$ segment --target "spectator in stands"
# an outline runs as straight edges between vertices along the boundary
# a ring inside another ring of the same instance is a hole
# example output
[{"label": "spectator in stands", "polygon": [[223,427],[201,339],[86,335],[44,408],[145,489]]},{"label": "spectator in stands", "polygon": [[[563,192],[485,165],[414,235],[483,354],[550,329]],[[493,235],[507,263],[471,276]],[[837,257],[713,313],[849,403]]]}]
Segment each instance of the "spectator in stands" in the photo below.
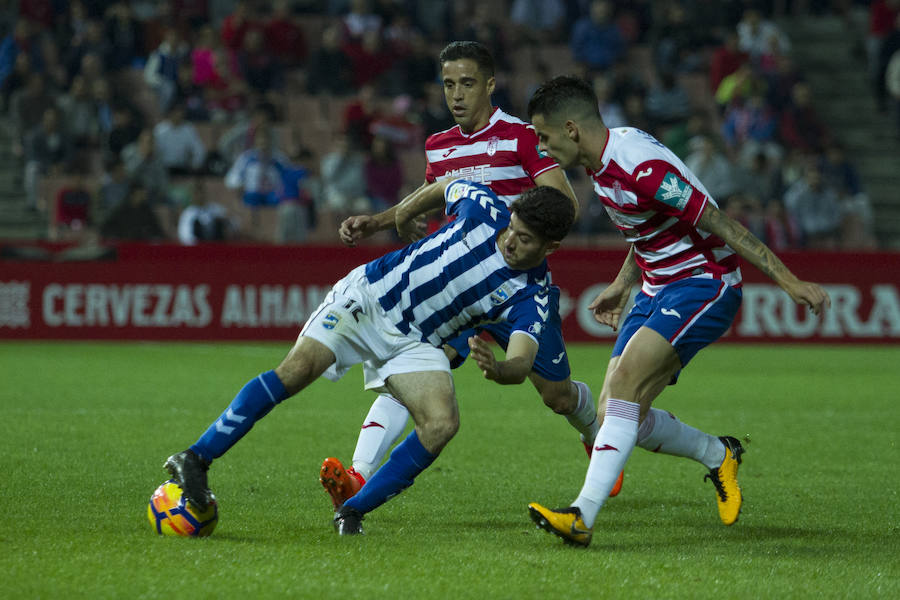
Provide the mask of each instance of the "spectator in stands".
[{"label": "spectator in stands", "polygon": [[[621,104],[612,97],[613,90],[611,80],[608,74],[604,73],[598,73],[592,80],[593,88],[598,98],[598,108],[604,124],[609,128],[621,127],[627,125],[625,113]],[[545,82],[549,77],[544,79]]]},{"label": "spectator in stands", "polygon": [[104,15],[104,36],[110,43],[110,51],[105,62],[108,69],[114,72],[130,67],[136,59],[144,54],[143,27],[135,18],[129,2],[120,0],[109,5]]},{"label": "spectator in stands", "polygon": [[40,125],[32,129],[26,134],[24,144],[24,157],[25,161],[24,180],[27,205],[33,210],[37,208],[39,179],[45,175],[55,175],[64,171],[73,157],[73,149],[71,140],[64,129],[60,120],[60,114],[57,108],[51,106],[45,109]]},{"label": "spectator in stands", "polygon": [[178,68],[179,64],[189,59],[190,53],[190,48],[182,39],[178,30],[174,27],[169,27],[166,31],[162,42],[149,56],[144,69],[144,80],[157,94],[160,109],[164,112],[168,110],[173,102],[176,96]]},{"label": "spectator in stands", "polygon": [[157,205],[170,203],[170,197],[169,193],[170,181],[167,168],[160,158],[155,146],[152,129],[144,129],[135,141],[125,147],[122,151],[122,161],[129,176],[135,183],[144,187],[151,203]]},{"label": "spectator in stands", "polygon": [[380,75],[388,71],[392,66],[396,58],[392,51],[384,44],[380,31],[376,30],[369,30],[364,32],[359,40],[354,39],[343,45],[343,50],[349,59],[352,66],[353,78],[355,86],[362,86],[368,83],[375,83]]},{"label": "spectator in stands", "polygon": [[790,55],[782,55],[777,58],[774,70],[765,73],[764,77],[766,84],[766,103],[775,111],[779,113],[790,104],[792,91],[795,84],[803,80],[803,77]]},{"label": "spectator in stands", "polygon": [[281,244],[300,243],[306,241],[316,222],[316,206],[321,203],[321,180],[318,176],[318,166],[313,160],[313,156],[307,149],[298,147],[291,157],[291,164],[282,172],[283,184],[283,192],[278,205],[278,226],[276,234],[276,241]]},{"label": "spectator in stands", "polygon": [[684,161],[687,166],[702,182],[713,198],[723,201],[736,191],[736,169],[724,154],[718,150],[713,140],[706,136],[699,136],[690,142],[691,151]]},{"label": "spectator in stands", "polygon": [[645,107],[646,113],[652,124],[654,131],[663,126],[668,126],[684,120],[691,114],[691,101],[686,91],[678,82],[673,72],[669,71],[664,71],[659,74],[657,81],[649,89],[645,101]]},{"label": "spectator in stands", "polygon": [[256,16],[252,3],[245,0],[237,0],[234,4],[234,10],[223,20],[221,28],[221,38],[223,43],[226,48],[234,52],[238,51],[244,45],[244,38],[250,30],[260,26],[256,21]]},{"label": "spectator in stands", "polygon": [[167,117],[155,125],[153,135],[158,154],[170,175],[187,175],[201,171],[205,163],[207,150],[194,125],[185,120],[185,109],[183,105],[174,104],[168,112]]},{"label": "spectator in stands", "polygon": [[98,193],[98,210],[104,215],[109,213],[126,199],[131,189],[131,180],[123,162],[117,157],[110,157],[105,160]]},{"label": "spectator in stands", "polygon": [[714,49],[710,61],[709,72],[710,88],[714,94],[724,78],[733,73],[743,64],[749,60],[749,54],[739,48],[739,38],[736,31],[731,31],[727,35],[723,43]]},{"label": "spectator in stands", "polygon": [[561,0],[512,0],[510,8],[509,20],[513,23],[516,29],[516,40],[513,45],[520,46],[524,44],[545,44],[558,42],[563,39],[566,31],[566,3]]},{"label": "spectator in stands", "polygon": [[776,44],[778,52],[784,55],[790,51],[791,44],[788,38],[774,22],[764,18],[760,10],[751,6],[744,11],[741,21],[737,25],[737,31],[739,39],[739,48],[750,56],[751,61],[757,61],[762,55],[772,51],[772,43]]},{"label": "spectator in stands", "polygon": [[393,95],[407,94],[420,101],[425,95],[425,87],[438,80],[438,64],[428,42],[420,32],[413,32],[409,41],[408,49],[404,54],[400,54],[386,77],[388,79],[389,91]]},{"label": "spectator in stands", "polygon": [[274,206],[278,204],[283,185],[282,172],[289,167],[289,162],[282,152],[274,147],[271,132],[267,127],[256,132],[254,139],[254,147],[241,153],[229,169],[224,179],[226,187],[238,191],[244,204],[254,207],[263,206]]},{"label": "spectator in stands", "polygon": [[391,144],[399,149],[406,149],[421,148],[424,143],[424,136],[420,125],[413,122],[410,116],[412,108],[412,98],[407,95],[399,95],[390,100],[390,105],[384,110],[379,110],[378,114],[370,124],[369,131],[372,136],[382,137],[391,142]]},{"label": "spectator in stands", "polygon": [[819,153],[830,140],[830,134],[824,122],[819,116],[812,103],[812,94],[811,89],[807,83],[802,81],[795,84],[792,90],[792,102],[782,113],[779,128],[779,135],[785,145],[795,148],[807,153]]},{"label": "spectator in stands", "polygon": [[875,244],[873,228],[874,224],[874,212],[868,195],[863,187],[856,167],[847,156],[843,145],[835,141],[829,141],[824,152],[818,159],[818,167],[827,186],[836,189],[840,197],[842,211],[845,216],[842,225],[841,243],[844,248],[873,248]]},{"label": "spectator in stands", "polygon": [[275,108],[270,104],[264,102],[256,105],[247,117],[238,121],[219,137],[217,148],[222,157],[229,165],[233,164],[241,153],[254,147],[256,134],[262,130],[269,130],[272,136],[273,144],[276,148],[281,148],[281,141],[272,129],[275,121]]},{"label": "spectator in stands", "polygon": [[781,250],[802,248],[803,244],[802,232],[798,223],[786,210],[781,199],[777,198],[770,201],[765,208],[765,236],[763,240],[770,248],[777,251]]},{"label": "spectator in stands", "polygon": [[693,111],[687,119],[676,123],[666,129],[661,139],[664,145],[670,149],[683,161],[691,152],[690,141],[699,136],[709,136],[713,134],[710,129],[708,113],[704,110],[698,109]]},{"label": "spectator in stands", "polygon": [[425,86],[425,99],[421,108],[419,120],[422,124],[423,131],[426,136],[448,129],[454,126],[455,122],[447,110],[442,85],[437,83],[433,83]]},{"label": "spectator in stands", "polygon": [[120,158],[123,149],[137,139],[143,129],[141,116],[135,108],[126,103],[121,103],[113,106],[112,119],[112,128],[103,141],[104,154],[108,157]]},{"label": "spectator in stands", "polygon": [[[105,71],[106,68],[106,60],[110,56],[112,48],[110,43],[105,37],[105,32],[103,22],[99,20],[88,17],[81,24],[73,23],[71,37],[60,37],[59,43],[64,52],[62,59],[70,76],[74,75],[79,69],[84,57],[89,54],[96,55]],[[70,6],[73,13],[84,8],[77,8],[83,5],[74,1]]]},{"label": "spectator in stands", "polygon": [[248,86],[235,62],[230,59],[229,54],[224,48],[216,48],[212,53],[212,69],[210,78],[202,83],[198,82],[203,88],[206,95],[211,115],[211,121],[221,121],[231,119],[235,113],[244,109],[247,103]]},{"label": "spectator in stands", "polygon": [[232,227],[225,208],[220,204],[209,199],[201,178],[196,178],[193,182],[190,197],[190,203],[181,213],[178,221],[177,232],[179,242],[184,245],[195,245],[199,243],[213,241],[223,241],[229,238]]},{"label": "spectator in stands", "polygon": [[73,79],[69,90],[60,95],[57,100],[57,105],[61,112],[63,122],[67,124],[67,130],[75,147],[81,149],[87,149],[97,147],[99,143],[99,135],[100,131],[97,110],[94,102],[94,98],[83,76],[77,74]]},{"label": "spectator in stands", "polygon": [[356,98],[347,104],[344,110],[342,128],[343,132],[357,141],[365,150],[370,146],[372,138],[371,125],[380,116],[376,99],[376,87],[370,83],[360,87]]},{"label": "spectator in stands", "polygon": [[239,71],[251,90],[271,103],[280,102],[280,96],[275,93],[282,89],[284,84],[284,75],[283,68],[277,58],[265,49],[262,29],[251,29],[244,37],[244,42],[241,48],[236,54],[236,59]]},{"label": "spectator in stands", "polygon": [[325,28],[322,33],[322,37],[318,46],[311,54],[308,64],[306,84],[307,91],[312,94],[329,94],[341,96],[351,93],[353,86],[353,74],[351,61],[341,49],[341,31],[339,26],[333,25]]},{"label": "spectator in stands", "polygon": [[40,73],[32,72],[28,76],[25,86],[13,93],[10,99],[9,114],[14,133],[14,151],[17,155],[22,156],[24,139],[27,133],[31,131],[40,124],[47,110],[55,105],[55,100],[52,94],[47,90],[44,76]]},{"label": "spectator in stands", "polygon": [[654,64],[659,73],[677,73],[697,71],[703,64],[704,59],[701,53],[704,47],[711,40],[710,32],[700,31],[689,18],[685,7],[680,1],[670,1],[662,8],[662,17],[653,28],[652,43]]},{"label": "spectator in stands", "polygon": [[365,164],[365,156],[351,136],[341,135],[334,139],[334,149],[322,158],[320,170],[323,185],[324,205],[325,210],[335,221],[335,226],[348,216],[354,214],[366,214],[372,211],[370,203],[366,195]]},{"label": "spectator in stands", "polygon": [[400,193],[403,183],[403,168],[397,156],[393,143],[387,138],[375,135],[365,163],[366,194],[370,200],[374,210],[380,212],[396,204],[400,199]]},{"label": "spectator in stands", "polygon": [[66,89],[70,84],[71,77],[62,59],[60,48],[56,40],[51,35],[41,35],[38,41],[39,51],[39,57],[35,61],[37,67],[44,73],[47,83],[49,89],[60,90]]},{"label": "spectator in stands", "polygon": [[804,172],[804,176],[789,187],[785,193],[783,201],[787,212],[799,225],[804,238],[804,246],[813,249],[836,249],[839,237],[842,218],[842,212],[838,190],[824,180],[818,166],[808,161]]},{"label": "spectator in stands", "polygon": [[749,61],[739,66],[737,70],[723,78],[715,94],[715,100],[721,112],[725,110],[732,102],[744,100],[753,94],[764,90],[765,84],[755,73]]},{"label": "spectator in stands", "polygon": [[571,46],[574,58],[592,71],[605,71],[624,56],[626,45],[618,26],[613,19],[614,5],[608,0],[591,0],[589,15],[579,18],[573,26],[571,38]]},{"label": "spectator in stands", "polygon": [[185,106],[185,117],[188,121],[197,122],[205,122],[210,120],[210,112],[207,105],[205,92],[201,86],[197,84],[195,80],[193,62],[184,62],[179,65],[176,86],[176,96],[174,102]]},{"label": "spectator in stands", "polygon": [[290,4],[287,0],[274,0],[272,4],[272,11],[264,25],[264,37],[268,52],[287,67],[298,67],[304,64],[308,51],[305,34],[300,24],[299,17],[292,14]]},{"label": "spectator in stands", "polygon": [[731,103],[724,114],[722,126],[722,135],[732,159],[743,165],[749,165],[756,154],[762,152],[773,162],[778,162],[783,154],[783,150],[777,141],[778,125],[778,118],[774,111],[766,104],[761,92],[756,91],[744,101],[735,101]]},{"label": "spectator in stands", "polygon": [[372,10],[372,4],[370,0],[351,0],[348,12],[342,17],[341,22],[348,42],[360,41],[366,34],[374,32],[380,33],[382,26],[382,17]]},{"label": "spectator in stands", "polygon": [[11,54],[13,59],[13,64],[10,71],[0,78],[0,94],[2,94],[2,109],[7,112],[11,111],[11,105],[10,100],[13,94],[25,88],[27,82],[33,72],[31,60],[29,54],[21,51],[15,43],[10,41],[9,35],[5,40],[2,51],[7,59]]},{"label": "spectator in stands", "polygon": [[100,226],[100,234],[102,238],[113,240],[144,241],[158,241],[166,238],[164,229],[156,213],[151,205],[147,188],[140,184],[136,184],[131,189],[129,194],[124,202],[110,212]]}]

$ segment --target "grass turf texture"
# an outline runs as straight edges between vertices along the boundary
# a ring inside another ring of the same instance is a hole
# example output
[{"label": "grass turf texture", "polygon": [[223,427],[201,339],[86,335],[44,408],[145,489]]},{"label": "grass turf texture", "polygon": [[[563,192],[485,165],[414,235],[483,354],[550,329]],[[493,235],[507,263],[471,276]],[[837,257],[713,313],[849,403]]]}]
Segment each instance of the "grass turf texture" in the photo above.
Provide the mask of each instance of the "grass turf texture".
[{"label": "grass turf texture", "polygon": [[[150,494],[167,477],[161,466],[166,456],[191,444],[250,377],[277,364],[288,345],[69,343],[2,343],[0,347],[4,433],[0,440],[5,471],[0,499],[0,597],[393,598],[693,598],[900,597],[898,558],[897,348],[868,347],[781,347],[718,345],[701,353],[656,405],[709,432],[750,437],[740,478],[746,500],[740,521],[730,529],[719,524],[712,487],[699,464],[636,449],[627,465],[624,490],[601,511],[590,549],[573,549],[534,527],[526,514],[527,501],[566,506],[579,492],[588,462],[580,443],[563,418],[550,414],[529,385],[505,387],[483,381],[473,363],[456,371],[462,430],[413,487],[368,516],[365,537],[340,538],[331,531],[331,504],[317,481],[319,463],[330,454],[349,462],[359,425],[373,397],[361,391],[361,373],[357,368],[336,385],[322,380],[276,409],[212,468],[209,480],[220,501],[220,525],[209,539],[162,538],[152,532],[145,513]],[[608,346],[570,346],[573,372],[599,391],[609,352]]]}]

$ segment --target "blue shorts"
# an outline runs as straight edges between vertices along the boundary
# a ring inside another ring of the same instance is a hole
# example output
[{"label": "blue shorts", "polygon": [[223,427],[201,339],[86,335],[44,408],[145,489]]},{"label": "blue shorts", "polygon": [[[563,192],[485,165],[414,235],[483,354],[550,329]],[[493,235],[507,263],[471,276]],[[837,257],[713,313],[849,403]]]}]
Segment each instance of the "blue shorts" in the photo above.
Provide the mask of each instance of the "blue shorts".
[{"label": "blue shorts", "polygon": [[[561,320],[559,316],[559,304],[560,292],[558,287],[552,285],[550,293],[550,315],[541,334],[538,351],[532,368],[533,372],[550,381],[565,381],[570,375],[570,368],[561,329]],[[492,337],[505,351],[508,345],[509,339],[512,332],[510,323],[502,322],[487,325],[463,332],[457,337],[446,343],[456,350],[459,356],[451,361],[451,367],[456,368],[464,362],[470,351],[467,340],[471,336],[476,335],[483,331],[487,331]]]},{"label": "blue shorts", "polygon": [[695,278],[687,278],[665,286],[659,293],[652,297],[642,292],[638,293],[633,307],[623,323],[612,353],[613,358],[621,355],[627,343],[640,327],[645,326],[659,333],[674,347],[683,368],[703,348],[721,337],[731,326],[741,304],[742,292],[718,280]]}]

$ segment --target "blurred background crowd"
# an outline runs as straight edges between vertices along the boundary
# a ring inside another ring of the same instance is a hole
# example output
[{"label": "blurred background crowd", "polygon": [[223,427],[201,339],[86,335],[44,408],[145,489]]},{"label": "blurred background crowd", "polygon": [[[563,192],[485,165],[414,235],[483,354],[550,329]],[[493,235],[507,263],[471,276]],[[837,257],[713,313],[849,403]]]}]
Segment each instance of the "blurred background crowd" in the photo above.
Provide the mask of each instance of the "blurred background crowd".
[{"label": "blurred background crowd", "polygon": [[[872,86],[858,92],[873,96],[879,110],[896,114],[896,135],[900,138],[900,0],[771,0],[509,0],[493,2],[465,0],[23,0],[0,2],[0,99],[10,151],[4,165],[29,210],[47,221],[49,239],[168,240],[188,244],[225,239],[283,243],[336,242],[336,225],[348,215],[380,210],[395,203],[424,181],[424,138],[454,125],[444,100],[437,55],[447,41],[479,40],[493,51],[498,67],[494,104],[523,119],[529,94],[543,81],[558,74],[579,74],[593,83],[607,127],[634,126],[652,133],[681,157],[725,209],[776,250],[791,248],[874,248],[872,203],[851,155],[817,109],[819,100],[792,56],[792,39],[776,22],[779,14],[867,16],[857,43]],[[584,209],[573,244],[608,244],[620,239],[593,194],[584,172],[568,172]]]}]

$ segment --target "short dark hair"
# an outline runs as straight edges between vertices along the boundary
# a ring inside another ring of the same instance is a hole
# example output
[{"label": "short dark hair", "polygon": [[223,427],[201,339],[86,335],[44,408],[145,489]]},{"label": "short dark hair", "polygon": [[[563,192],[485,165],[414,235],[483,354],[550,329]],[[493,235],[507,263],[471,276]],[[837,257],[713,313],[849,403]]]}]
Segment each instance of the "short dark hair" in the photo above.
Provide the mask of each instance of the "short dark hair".
[{"label": "short dark hair", "polygon": [[568,116],[590,116],[600,119],[598,99],[590,83],[580,78],[571,76],[559,76],[544,83],[533,93],[528,105],[528,114],[530,121],[536,114],[540,114],[547,118],[552,117],[564,112]]},{"label": "short dark hair", "polygon": [[524,191],[510,206],[510,212],[515,214],[530,229],[544,238],[555,241],[559,241],[566,237],[575,220],[575,209],[572,200],[560,190],[549,186],[537,186]]},{"label": "short dark hair", "polygon": [[494,76],[495,70],[495,63],[493,57],[488,49],[481,43],[474,41],[454,41],[447,45],[441,52],[439,56],[439,61],[441,65],[449,61],[464,59],[474,60],[479,70],[489,78]]}]

